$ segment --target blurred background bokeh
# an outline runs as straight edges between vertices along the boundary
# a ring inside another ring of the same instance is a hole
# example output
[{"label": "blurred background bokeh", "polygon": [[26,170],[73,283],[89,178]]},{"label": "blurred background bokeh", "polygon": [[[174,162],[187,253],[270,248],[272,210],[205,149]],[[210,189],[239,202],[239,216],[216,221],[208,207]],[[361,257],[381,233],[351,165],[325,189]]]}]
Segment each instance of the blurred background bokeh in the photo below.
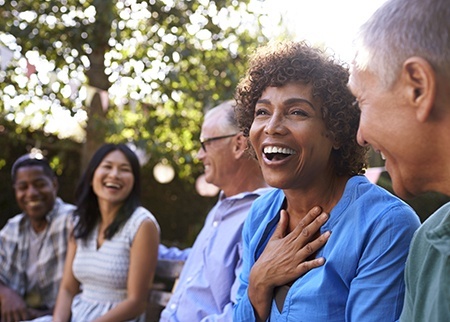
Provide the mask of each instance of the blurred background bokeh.
[{"label": "blurred background bokeh", "polygon": [[[200,228],[207,213],[215,202],[217,190],[201,181],[202,166],[195,157],[200,146],[198,139],[204,111],[232,97],[235,87],[245,70],[248,56],[258,45],[277,38],[306,39],[318,46],[329,49],[330,43],[308,35],[307,31],[316,31],[315,35],[346,36],[351,36],[338,28],[345,26],[356,29],[344,15],[334,14],[332,18],[317,14],[314,20],[308,9],[318,11],[309,1],[239,0],[45,0],[0,0],[0,227],[18,211],[11,186],[10,169],[15,159],[24,153],[38,151],[48,158],[59,177],[61,197],[70,203],[74,201],[74,190],[82,170],[96,148],[105,142],[126,142],[135,149],[142,163],[143,205],[154,213],[161,226],[163,241],[168,244],[191,245]],[[423,220],[449,198],[431,193],[409,201]],[[351,10],[369,7],[350,0],[345,0],[337,7],[354,16]],[[376,182],[391,191],[388,173],[382,172]],[[371,153],[370,167],[383,167],[382,161],[376,153]],[[337,2],[326,0],[323,5],[331,6]],[[334,16],[347,23],[332,21]],[[342,37],[339,44],[348,49]],[[308,27],[298,25],[300,21],[307,23]]]}]

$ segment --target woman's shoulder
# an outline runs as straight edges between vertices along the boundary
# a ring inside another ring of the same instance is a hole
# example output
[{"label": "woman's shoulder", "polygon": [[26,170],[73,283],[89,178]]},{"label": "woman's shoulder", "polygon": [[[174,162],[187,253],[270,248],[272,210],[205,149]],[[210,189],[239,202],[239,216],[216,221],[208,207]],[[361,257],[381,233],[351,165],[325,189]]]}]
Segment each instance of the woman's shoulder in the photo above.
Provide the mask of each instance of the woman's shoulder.
[{"label": "woman's shoulder", "polygon": [[350,190],[349,193],[351,201],[351,204],[361,210],[362,214],[367,220],[371,219],[377,222],[383,222],[387,224],[394,222],[398,225],[410,225],[415,227],[420,224],[419,217],[410,205],[381,186],[371,183],[368,179],[363,176],[356,176],[349,181]]},{"label": "woman's shoulder", "polygon": [[147,209],[139,205],[134,211],[128,220],[123,228],[122,232],[127,236],[132,236],[132,240],[143,222],[147,221],[151,221],[156,227],[159,233],[160,229],[159,225],[153,214]]},{"label": "woman's shoulder", "polygon": [[405,202],[401,199],[386,189],[376,184],[372,183],[364,176],[355,176],[350,179],[346,191],[348,194],[352,195],[352,199],[355,200],[361,199],[360,202],[365,201],[363,202],[372,201],[369,203],[375,205],[378,207],[382,206],[389,207],[404,207],[409,209],[413,211],[411,207]]},{"label": "woman's shoulder", "polygon": [[141,206],[140,206],[135,209],[135,210],[132,215],[131,214],[130,220],[132,220],[139,225],[143,222],[143,221],[148,220],[152,221],[156,226],[159,231],[159,225],[157,220],[153,214],[147,209]]}]

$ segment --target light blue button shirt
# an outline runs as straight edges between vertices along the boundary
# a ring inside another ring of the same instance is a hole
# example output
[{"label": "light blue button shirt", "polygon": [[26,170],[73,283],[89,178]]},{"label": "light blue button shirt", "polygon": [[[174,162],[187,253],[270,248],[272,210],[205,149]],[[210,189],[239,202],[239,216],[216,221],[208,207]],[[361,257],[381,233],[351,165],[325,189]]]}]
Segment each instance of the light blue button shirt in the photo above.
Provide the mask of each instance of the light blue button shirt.
[{"label": "light blue button shirt", "polygon": [[[272,189],[270,188],[263,188],[252,192],[241,193],[231,197],[225,198],[222,192],[217,203],[209,213],[206,219],[204,226],[198,236],[188,256],[175,291],[161,316],[161,321],[184,321],[188,322],[203,321],[232,321],[232,307],[235,302],[235,297],[239,283],[238,278],[241,270],[242,248],[242,229],[243,223],[254,200],[262,194]],[[170,259],[183,259],[187,255],[174,248],[169,249],[161,245],[159,258]]]}]

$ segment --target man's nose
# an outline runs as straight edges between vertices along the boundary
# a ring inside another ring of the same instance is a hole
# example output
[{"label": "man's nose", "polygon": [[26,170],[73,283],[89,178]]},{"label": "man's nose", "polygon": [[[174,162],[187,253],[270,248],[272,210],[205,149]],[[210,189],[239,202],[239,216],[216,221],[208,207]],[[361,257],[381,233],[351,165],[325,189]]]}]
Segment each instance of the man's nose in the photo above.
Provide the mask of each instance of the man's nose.
[{"label": "man's nose", "polygon": [[357,133],[357,141],[359,145],[364,146],[364,147],[369,145],[369,144],[364,138],[360,127],[359,126]]},{"label": "man's nose", "polygon": [[29,195],[37,195],[39,193],[39,189],[32,184],[28,185],[28,186],[26,190],[26,194]]},{"label": "man's nose", "polygon": [[196,155],[197,159],[201,160],[200,161],[204,158],[205,154],[205,152],[203,148],[204,147],[200,147],[198,150]]}]

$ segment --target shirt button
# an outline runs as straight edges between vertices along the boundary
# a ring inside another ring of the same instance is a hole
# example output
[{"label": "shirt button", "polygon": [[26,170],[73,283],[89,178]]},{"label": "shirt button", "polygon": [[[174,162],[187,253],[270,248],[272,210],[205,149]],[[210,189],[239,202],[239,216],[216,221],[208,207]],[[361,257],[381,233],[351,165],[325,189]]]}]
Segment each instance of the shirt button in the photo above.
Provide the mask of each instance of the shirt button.
[{"label": "shirt button", "polygon": [[188,277],[187,280],[187,282],[190,282],[192,279],[192,277]]},{"label": "shirt button", "polygon": [[175,310],[176,306],[176,304],[171,304],[170,308],[173,310]]},{"label": "shirt button", "polygon": [[213,227],[217,227],[218,226],[218,222],[216,221],[213,222]]}]

